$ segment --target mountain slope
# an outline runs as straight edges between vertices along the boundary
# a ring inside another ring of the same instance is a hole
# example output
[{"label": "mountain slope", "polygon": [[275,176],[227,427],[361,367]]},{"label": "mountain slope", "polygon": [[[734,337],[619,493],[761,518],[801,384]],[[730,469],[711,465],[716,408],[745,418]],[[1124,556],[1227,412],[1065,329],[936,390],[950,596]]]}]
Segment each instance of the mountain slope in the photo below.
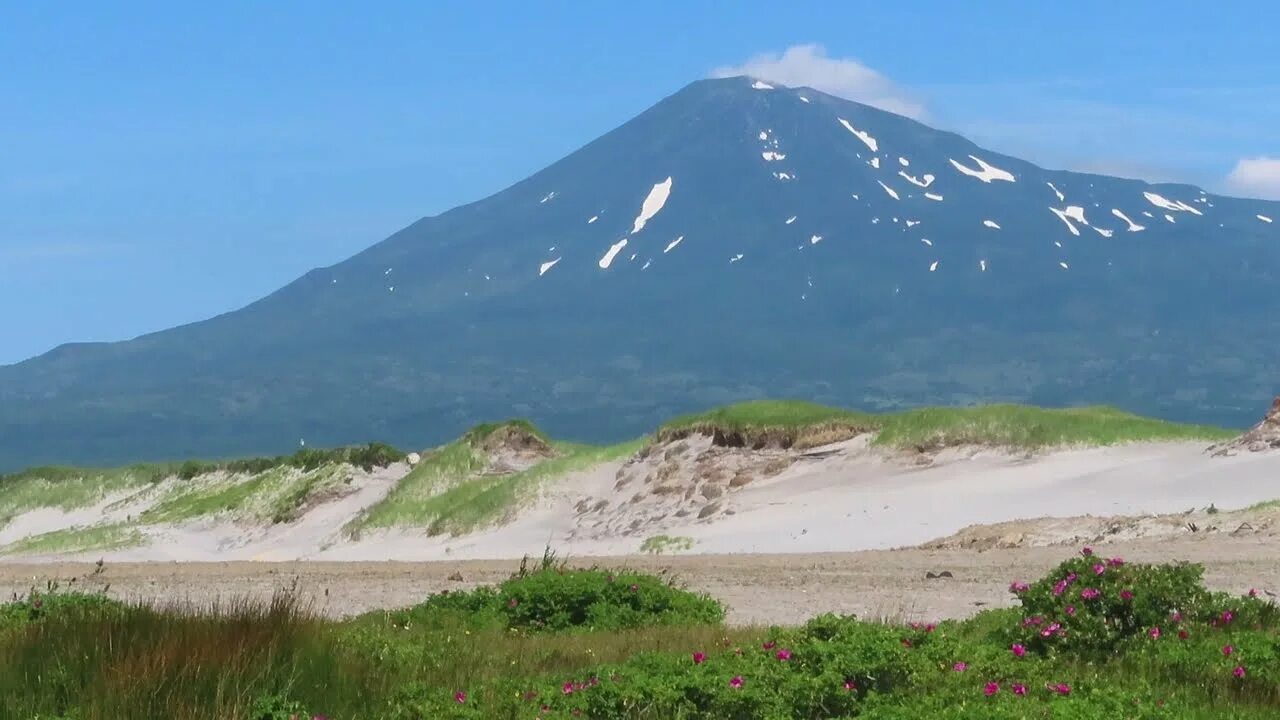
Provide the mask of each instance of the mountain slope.
[{"label": "mountain slope", "polygon": [[898,116],[816,92],[733,78],[694,83],[561,161],[491,197],[415,223],[341,264],[314,271],[258,302],[228,315],[121,343],[68,346],[0,371],[0,468],[43,462],[116,463],[134,459],[278,452],[306,441],[326,446],[375,438],[409,446],[441,441],[480,421],[512,415],[530,415],[556,435],[597,442],[632,436],[674,414],[752,396],[791,396],[870,409],[1003,400],[1045,404],[1107,403],[1179,420],[1242,426],[1256,415],[1258,398],[1270,397],[1280,363],[1280,318],[1273,290],[1280,264],[1280,204],[1210,195],[1196,188],[1045,170]]}]

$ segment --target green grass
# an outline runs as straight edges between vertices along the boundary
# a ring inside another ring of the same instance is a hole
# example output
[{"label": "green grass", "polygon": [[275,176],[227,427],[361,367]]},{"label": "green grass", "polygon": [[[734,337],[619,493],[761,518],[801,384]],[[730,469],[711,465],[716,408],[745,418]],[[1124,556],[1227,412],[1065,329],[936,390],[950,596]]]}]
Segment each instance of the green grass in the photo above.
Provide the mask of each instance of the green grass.
[{"label": "green grass", "polygon": [[1133,442],[1196,440],[1214,441],[1236,436],[1234,431],[1200,425],[1185,425],[1139,416],[1108,407],[1049,409],[1018,405],[989,405],[969,408],[924,408],[880,416],[880,430],[874,442],[888,447],[932,447],[977,444],[1025,448],[1083,445],[1102,446]]},{"label": "green grass", "polygon": [[124,524],[114,524],[64,529],[26,537],[6,546],[0,547],[0,555],[32,555],[62,553],[69,554],[92,551],[116,550],[141,545],[145,539],[141,532],[134,527]]},{"label": "green grass", "polygon": [[1264,511],[1280,509],[1280,499],[1274,500],[1260,502],[1248,507],[1246,511]]},{"label": "green grass", "polygon": [[449,444],[425,456],[421,461],[386,497],[348,525],[348,531],[359,534],[360,530],[401,526],[426,527],[431,518],[423,514],[422,506],[434,496],[462,482],[485,467],[486,459],[473,448],[471,442],[464,438]]},{"label": "green grass", "polygon": [[842,410],[800,401],[753,401],[714,409],[707,412],[681,417],[663,425],[658,432],[659,439],[695,432],[735,437],[743,444],[766,444],[799,445],[839,437],[831,431],[874,432],[877,445],[898,448],[932,448],[969,444],[977,444],[1029,449],[1076,445],[1102,446],[1129,442],[1189,440],[1217,441],[1235,436],[1235,431],[1200,425],[1185,425],[1144,417],[1107,407],[1048,409],[1021,405],[1003,404],[958,408],[928,408],[881,414]]},{"label": "green grass", "polygon": [[260,491],[283,482],[289,472],[289,468],[276,468],[245,479],[233,477],[215,482],[197,484],[189,488],[181,488],[162,499],[141,514],[140,521],[147,524],[181,522],[201,517],[222,514],[236,514],[249,509],[251,501]]},{"label": "green grass", "polygon": [[506,476],[480,477],[458,483],[441,493],[428,498],[418,506],[418,523],[426,522],[429,534],[463,534],[508,518],[524,503],[533,498],[545,482],[553,478],[632,455],[642,447],[644,440],[637,440],[605,447],[565,444],[557,444],[558,456],[541,462],[529,469]]},{"label": "green grass", "polygon": [[96,470],[61,467],[37,468],[6,476],[0,477],[0,527],[7,523],[7,519],[38,508],[56,508],[68,511],[91,506],[112,495],[136,490],[157,482],[173,472],[175,466],[159,465],[137,465],[118,469]]}]

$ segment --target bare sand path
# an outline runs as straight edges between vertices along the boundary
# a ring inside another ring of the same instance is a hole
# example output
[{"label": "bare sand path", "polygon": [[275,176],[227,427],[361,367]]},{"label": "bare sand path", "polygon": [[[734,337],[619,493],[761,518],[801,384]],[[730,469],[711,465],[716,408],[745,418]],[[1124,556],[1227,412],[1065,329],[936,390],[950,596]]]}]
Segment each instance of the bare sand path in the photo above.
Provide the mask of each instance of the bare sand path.
[{"label": "bare sand path", "polygon": [[[571,558],[573,565],[599,565],[675,573],[688,586],[711,594],[728,604],[732,624],[794,624],[825,611],[922,621],[968,616],[984,608],[1013,605],[1006,588],[1012,579],[1032,580],[1075,551],[1070,547],[986,550],[884,550],[844,553],[589,557]],[[107,563],[96,577],[92,563],[0,564],[0,594],[21,593],[52,580],[93,588],[109,583],[109,593],[116,598],[207,603],[213,600],[246,596],[265,598],[296,583],[298,592],[326,616],[343,616],[375,609],[402,607],[418,601],[429,593],[501,581],[519,565],[518,561],[467,560],[427,562],[309,562]],[[1280,537],[1210,537],[1127,542],[1097,547],[1100,553],[1137,561],[1186,560],[1205,564],[1210,587],[1242,594],[1251,588],[1280,594]],[[926,572],[950,571],[954,578],[928,580]]]}]

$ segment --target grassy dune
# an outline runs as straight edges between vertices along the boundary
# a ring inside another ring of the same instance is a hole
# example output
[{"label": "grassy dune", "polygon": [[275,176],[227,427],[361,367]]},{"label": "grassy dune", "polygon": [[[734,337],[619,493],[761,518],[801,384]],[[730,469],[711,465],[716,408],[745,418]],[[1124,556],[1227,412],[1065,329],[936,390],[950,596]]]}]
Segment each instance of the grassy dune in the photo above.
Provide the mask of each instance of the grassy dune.
[{"label": "grassy dune", "polygon": [[660,440],[694,432],[717,434],[743,445],[777,445],[803,447],[859,433],[875,433],[874,442],[880,446],[934,448],[953,445],[976,444],[1030,449],[1081,445],[1102,446],[1131,442],[1193,440],[1215,441],[1235,436],[1235,431],[1199,425],[1185,425],[1139,416],[1108,407],[1052,409],[1006,404],[956,408],[926,408],[892,413],[874,414],[832,408],[800,401],[752,401],[673,419],[658,430]]},{"label": "grassy dune", "polygon": [[[525,419],[478,425],[453,442],[429,452],[388,495],[345,527],[353,537],[368,529],[421,528],[432,534],[462,534],[504,520],[537,495],[538,489],[560,476],[632,455],[650,441],[664,442],[696,433],[712,434],[720,444],[738,446],[808,448],[872,432],[876,446],[925,450],[972,444],[1034,450],[1070,446],[1098,446],[1147,441],[1218,441],[1235,435],[1232,431],[1204,426],[1178,424],[1139,416],[1106,407],[1047,409],[1016,405],[992,405],[963,408],[928,408],[880,414],[832,408],[802,401],[768,400],[735,404],[677,418],[661,426],[653,436],[609,446],[593,446],[553,441]],[[399,450],[375,443],[359,447],[301,451],[290,456],[241,460],[140,465],[111,470],[40,468],[0,478],[0,527],[16,515],[42,507],[69,509],[88,507],[111,496],[145,492],[162,494],[135,522],[140,525],[179,522],[215,516],[239,522],[276,523],[293,521],[307,501],[346,479],[344,467],[381,467],[405,457]],[[62,546],[91,549],[94,537],[104,550],[120,539],[106,530],[84,529],[56,535],[26,548]],[[489,473],[491,455],[532,448],[545,457],[529,468],[513,473]]]}]

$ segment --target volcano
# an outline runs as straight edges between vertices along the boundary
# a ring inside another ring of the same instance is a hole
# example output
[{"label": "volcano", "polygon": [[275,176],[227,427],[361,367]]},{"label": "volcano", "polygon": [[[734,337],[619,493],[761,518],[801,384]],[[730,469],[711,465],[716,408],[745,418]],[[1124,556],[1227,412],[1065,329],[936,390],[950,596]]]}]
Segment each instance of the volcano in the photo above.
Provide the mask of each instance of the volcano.
[{"label": "volcano", "polygon": [[603,442],[638,435],[676,414],[742,399],[783,396],[870,410],[1011,400],[1053,406],[1101,403],[1181,421],[1247,426],[1280,375],[1280,203],[1225,197],[1193,187],[1044,169],[901,116],[815,91],[740,77],[695,82],[556,163],[488,198],[418,221],[338,265],[316,269],[258,302],[219,317],[118,343],[67,345],[0,371],[0,469],[44,463],[112,464],[144,459],[243,455],[378,439],[414,448],[446,440],[479,421],[527,416],[556,436]]}]

